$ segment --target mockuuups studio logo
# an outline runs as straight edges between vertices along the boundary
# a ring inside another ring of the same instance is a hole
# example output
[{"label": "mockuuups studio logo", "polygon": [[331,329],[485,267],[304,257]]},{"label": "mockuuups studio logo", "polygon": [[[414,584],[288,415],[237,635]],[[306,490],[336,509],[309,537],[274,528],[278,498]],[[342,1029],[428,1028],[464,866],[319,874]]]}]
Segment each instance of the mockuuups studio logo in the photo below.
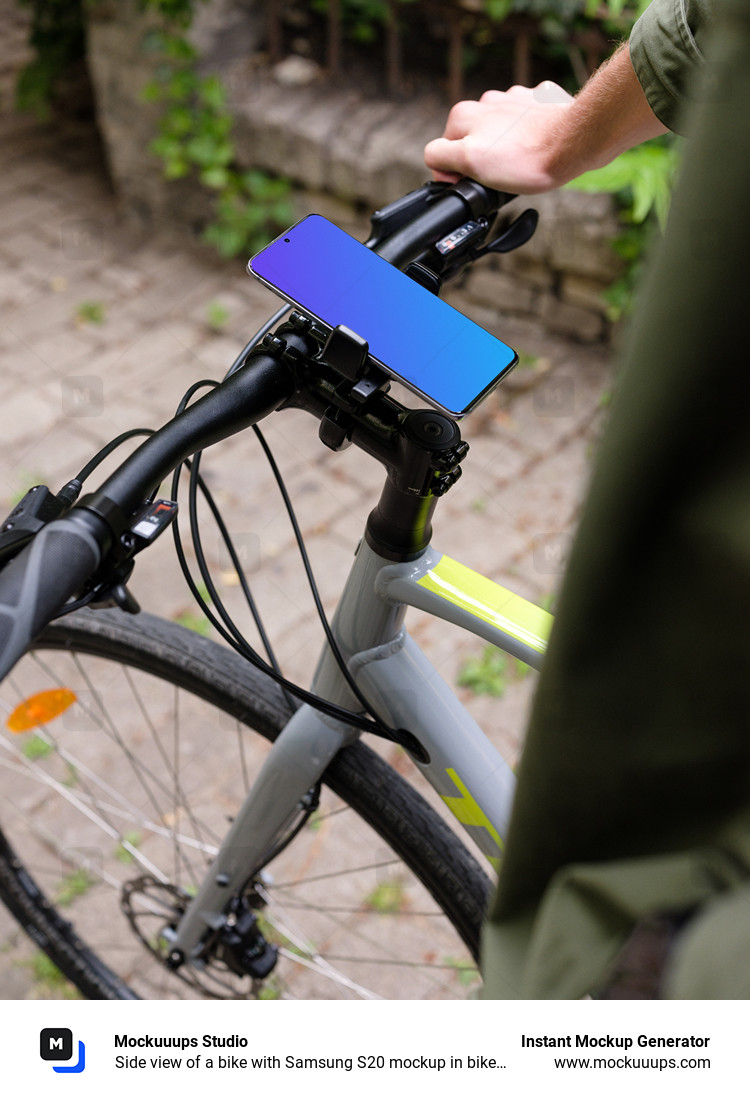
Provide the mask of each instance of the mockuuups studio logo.
[{"label": "mockuuups studio logo", "polygon": [[[40,1055],[43,1060],[64,1063],[70,1063],[73,1057],[73,1032],[67,1028],[45,1028],[40,1031]],[[81,1073],[85,1067],[85,1049],[83,1041],[78,1041],[77,1048],[77,1061],[73,1064],[53,1065],[53,1070],[58,1073]]]}]

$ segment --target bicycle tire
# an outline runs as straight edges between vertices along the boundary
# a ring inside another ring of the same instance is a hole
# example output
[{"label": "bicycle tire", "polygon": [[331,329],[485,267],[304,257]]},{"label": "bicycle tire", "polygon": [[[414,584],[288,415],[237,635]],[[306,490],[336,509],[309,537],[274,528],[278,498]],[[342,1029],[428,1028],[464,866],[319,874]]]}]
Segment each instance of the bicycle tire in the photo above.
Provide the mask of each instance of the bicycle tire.
[{"label": "bicycle tire", "polygon": [[[182,627],[145,614],[129,616],[116,611],[79,612],[50,625],[2,687],[6,710],[40,688],[41,681],[73,689],[77,701],[58,718],[18,737],[6,731],[0,739],[0,794],[5,789],[0,851],[0,897],[36,943],[75,987],[87,998],[214,996],[258,997],[463,996],[479,950],[479,930],[488,897],[489,879],[449,826],[382,757],[360,741],[339,753],[322,778],[328,807],[315,825],[307,825],[278,858],[314,871],[286,882],[275,863],[263,871],[261,919],[268,939],[280,945],[280,960],[266,981],[236,977],[224,968],[196,975],[188,966],[172,975],[160,962],[161,945],[137,924],[171,904],[168,889],[191,890],[188,841],[205,867],[209,863],[218,801],[223,824],[241,796],[230,788],[238,773],[254,769],[249,747],[274,740],[290,714],[289,703],[275,684],[228,649]],[[240,760],[236,768],[219,767],[210,802],[206,802],[207,763],[216,749],[205,733],[204,706],[211,708],[210,728],[231,723]],[[164,810],[153,792],[163,784],[163,745],[155,724],[168,731],[165,698],[179,699],[180,728]],[[363,862],[355,866],[332,837],[340,818],[347,841],[369,826],[375,835],[362,842]],[[311,945],[286,927],[288,912],[306,905],[313,928]],[[138,696],[126,707],[118,693],[120,682],[130,685],[146,676],[149,702]],[[164,852],[175,862],[165,885],[143,873]],[[328,891],[344,883],[344,870],[351,871],[357,897],[345,892],[330,905]],[[195,778],[199,807],[188,812],[182,805]],[[433,900],[425,911],[420,882]],[[324,840],[329,844],[328,864],[321,863]],[[330,954],[322,962],[321,936]],[[49,988],[43,996],[65,995]]]}]

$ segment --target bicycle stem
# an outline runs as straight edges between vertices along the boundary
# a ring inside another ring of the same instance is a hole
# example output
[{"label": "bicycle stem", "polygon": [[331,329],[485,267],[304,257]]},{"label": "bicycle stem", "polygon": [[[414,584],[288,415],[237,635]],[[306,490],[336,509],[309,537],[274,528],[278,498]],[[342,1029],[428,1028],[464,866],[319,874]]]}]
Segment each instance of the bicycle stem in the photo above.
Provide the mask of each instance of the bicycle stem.
[{"label": "bicycle stem", "polygon": [[[307,326],[286,324],[278,331],[283,337],[283,354],[273,354],[273,337],[247,356],[242,367],[230,375],[216,389],[190,406],[147,440],[95,492],[84,497],[78,505],[103,518],[118,539],[128,527],[128,519],[160,482],[190,455],[255,424],[285,403],[301,405],[322,420],[329,412],[340,376],[318,379],[318,398],[309,385],[300,385],[299,365],[316,358],[318,371],[324,367]],[[429,183],[373,215],[373,236],[365,243],[388,261],[401,268],[422,256],[432,243],[470,217],[490,216],[514,196],[489,190],[474,181],[465,178],[452,185]],[[363,410],[349,439],[386,463],[391,478],[393,469],[382,449],[394,445],[391,431],[403,410],[394,402],[384,421],[384,434],[368,417],[369,409]],[[383,421],[384,404],[380,402],[377,416]],[[304,399],[292,401],[294,393],[305,393]],[[323,399],[328,384],[329,399]]]}]

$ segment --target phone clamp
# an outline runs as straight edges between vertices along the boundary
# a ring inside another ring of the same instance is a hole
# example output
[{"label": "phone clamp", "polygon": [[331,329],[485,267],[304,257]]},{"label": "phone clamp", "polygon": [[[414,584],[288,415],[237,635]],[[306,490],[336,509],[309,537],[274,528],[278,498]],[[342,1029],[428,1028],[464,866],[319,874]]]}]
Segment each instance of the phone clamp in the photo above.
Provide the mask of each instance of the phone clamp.
[{"label": "phone clamp", "polygon": [[343,325],[339,325],[331,331],[321,352],[321,358],[340,374],[353,382],[357,382],[364,375],[369,355],[369,346],[367,341],[352,330]]},{"label": "phone clamp", "polygon": [[344,325],[340,325],[331,331],[320,354],[320,359],[342,377],[342,381],[334,390],[335,401],[329,406],[320,422],[319,437],[324,444],[335,451],[342,450],[350,444],[349,432],[353,424],[353,414],[360,410],[374,394],[388,390],[390,383],[389,376],[370,359],[368,341]]},{"label": "phone clamp", "polygon": [[439,295],[442,285],[442,281],[439,275],[430,268],[420,262],[414,261],[405,268],[404,273],[414,281],[433,294]]},{"label": "phone clamp", "polygon": [[344,390],[355,405],[362,405],[376,392],[386,389],[390,383],[389,375],[373,362],[369,355],[369,345],[365,339],[344,325],[340,325],[331,331],[322,350],[320,358],[346,379],[353,383],[350,389],[339,387]]}]

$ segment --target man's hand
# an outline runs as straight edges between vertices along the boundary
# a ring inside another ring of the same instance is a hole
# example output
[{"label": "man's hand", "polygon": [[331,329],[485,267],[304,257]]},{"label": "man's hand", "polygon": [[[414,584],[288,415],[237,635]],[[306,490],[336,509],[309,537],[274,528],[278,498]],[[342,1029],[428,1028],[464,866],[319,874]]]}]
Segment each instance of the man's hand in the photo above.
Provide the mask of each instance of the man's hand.
[{"label": "man's hand", "polygon": [[512,193],[533,194],[555,189],[591,169],[607,164],[623,151],[668,130],[653,113],[636,76],[625,43],[595,73],[575,98],[550,81],[531,89],[515,86],[506,92],[488,91],[477,101],[460,102],[450,111],[443,136],[430,142],[425,148],[425,162],[437,179],[453,181],[464,174],[494,188]]},{"label": "man's hand", "polygon": [[539,193],[550,190],[568,181],[556,177],[554,169],[555,136],[560,131],[563,119],[574,99],[556,84],[546,82],[532,89],[516,86],[506,91],[486,91],[479,101],[458,102],[450,111],[443,136],[430,142],[425,149],[425,162],[437,179],[453,181],[462,176],[469,176],[499,190],[522,194]]}]

